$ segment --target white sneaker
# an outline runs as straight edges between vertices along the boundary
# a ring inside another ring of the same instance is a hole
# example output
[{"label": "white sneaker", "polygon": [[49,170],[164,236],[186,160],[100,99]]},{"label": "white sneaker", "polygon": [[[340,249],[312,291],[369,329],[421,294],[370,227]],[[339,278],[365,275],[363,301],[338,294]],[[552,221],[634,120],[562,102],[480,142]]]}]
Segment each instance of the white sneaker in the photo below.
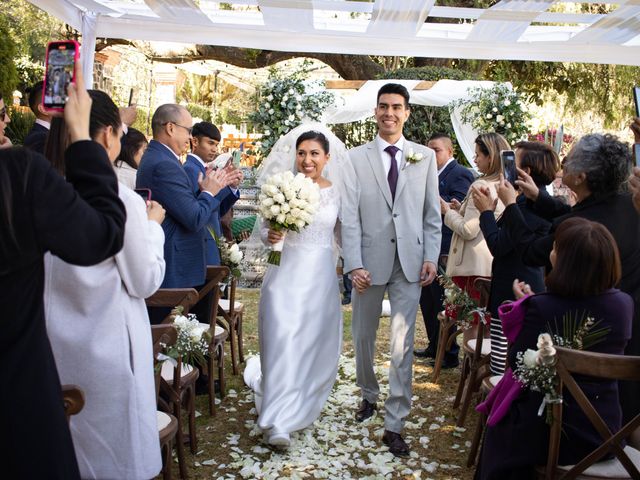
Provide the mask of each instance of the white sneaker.
[{"label": "white sneaker", "polygon": [[282,448],[286,448],[290,446],[291,442],[290,435],[287,433],[278,433],[270,435],[269,440],[270,445]]}]

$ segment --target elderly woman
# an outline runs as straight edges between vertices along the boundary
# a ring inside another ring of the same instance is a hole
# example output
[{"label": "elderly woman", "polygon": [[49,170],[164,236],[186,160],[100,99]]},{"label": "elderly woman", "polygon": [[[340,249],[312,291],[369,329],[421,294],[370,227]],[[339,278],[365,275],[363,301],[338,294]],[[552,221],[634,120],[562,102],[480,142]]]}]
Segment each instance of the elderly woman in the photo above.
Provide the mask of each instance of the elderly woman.
[{"label": "elderly woman", "polygon": [[[631,333],[634,301],[628,295],[614,288],[620,279],[620,258],[612,235],[599,223],[576,217],[567,220],[558,227],[553,248],[548,257],[554,268],[546,279],[547,292],[530,296],[513,305],[508,318],[502,318],[510,323],[510,331],[516,334],[509,351],[509,364],[516,367],[518,353],[531,349],[536,350],[539,333],[557,334],[569,341],[571,332],[563,331],[565,318],[576,318],[576,326],[589,316],[599,322],[596,328],[607,331],[602,341],[585,345],[585,351],[622,355]],[[509,405],[506,399],[493,405],[484,441],[480,462],[475,476],[477,480],[499,479],[504,480],[533,478],[534,466],[546,463],[549,433],[544,417],[537,414],[544,395],[524,387]],[[574,464],[601,445],[602,438],[570,395],[565,389],[559,462],[560,466]],[[621,413],[618,400],[618,381],[582,377],[575,379],[609,429],[614,433],[621,428]],[[513,289],[518,297],[523,296],[522,285],[516,282]],[[498,389],[511,380],[505,377]]]},{"label": "elderly woman", "polygon": [[[532,201],[536,213],[553,221],[551,233],[545,236],[536,235],[527,225],[516,203],[517,193],[507,182],[501,181],[497,194],[506,207],[503,215],[504,225],[521,252],[525,264],[543,266],[550,270],[549,254],[553,247],[555,230],[566,218],[581,217],[603,224],[615,239],[620,255],[622,269],[619,288],[634,299],[635,308],[633,333],[625,351],[627,355],[640,355],[640,275],[640,217],[634,208],[631,195],[622,189],[631,172],[632,158],[628,145],[609,134],[590,134],[581,138],[571,150],[563,162],[564,181],[577,196],[577,203],[571,207],[549,196],[543,189],[539,189],[530,175],[519,169],[520,180],[516,182],[526,197]],[[625,422],[640,412],[640,387],[637,383],[621,382],[620,396]]]},{"label": "elderly woman", "polygon": [[[509,144],[501,135],[494,133],[486,133],[478,136],[475,141],[475,162],[482,176],[472,184],[466,197],[457,210],[441,199],[441,210],[444,217],[444,224],[453,231],[447,264],[446,272],[458,286],[468,292],[472,298],[480,298],[473,285],[474,280],[479,277],[489,277],[491,273],[492,254],[486,244],[480,228],[480,212],[471,199],[470,193],[476,188],[482,189],[490,194],[492,199],[497,198],[495,193],[501,171],[500,150],[510,150]],[[499,216],[503,209],[502,202],[498,202],[495,209],[495,215]]]}]

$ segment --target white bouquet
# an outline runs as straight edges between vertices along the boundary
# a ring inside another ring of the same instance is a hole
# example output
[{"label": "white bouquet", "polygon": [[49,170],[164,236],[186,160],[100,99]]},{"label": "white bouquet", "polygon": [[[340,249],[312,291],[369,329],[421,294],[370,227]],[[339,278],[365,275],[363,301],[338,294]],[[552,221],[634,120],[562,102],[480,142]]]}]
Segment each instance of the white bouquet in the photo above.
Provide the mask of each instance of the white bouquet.
[{"label": "white bouquet", "polygon": [[228,242],[225,238],[218,237],[212,227],[206,226],[213,239],[215,240],[220,252],[221,265],[229,267],[232,275],[237,278],[241,276],[240,264],[244,257],[243,253],[240,249],[237,243]]},{"label": "white bouquet", "polygon": [[[259,196],[259,213],[267,221],[273,230],[286,232],[290,230],[299,232],[312,222],[313,216],[317,209],[320,197],[319,186],[301,173],[295,175],[290,170],[270,176],[262,186]],[[272,251],[269,256],[268,263],[279,266],[284,239],[271,247]]]},{"label": "white bouquet", "polygon": [[183,315],[180,310],[174,318],[173,324],[177,331],[177,341],[169,356],[173,357],[178,355],[182,356],[184,362],[194,365],[197,363],[204,365],[211,337],[208,326],[206,327],[198,321],[194,314]]}]

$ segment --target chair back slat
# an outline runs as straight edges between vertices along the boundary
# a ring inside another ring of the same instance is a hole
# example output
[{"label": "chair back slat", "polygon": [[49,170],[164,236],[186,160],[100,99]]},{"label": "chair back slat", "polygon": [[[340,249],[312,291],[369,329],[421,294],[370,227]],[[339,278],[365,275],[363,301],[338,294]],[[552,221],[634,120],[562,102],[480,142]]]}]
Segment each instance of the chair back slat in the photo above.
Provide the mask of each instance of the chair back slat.
[{"label": "chair back slat", "polygon": [[158,354],[163,352],[165,348],[175,345],[177,341],[177,330],[172,325],[166,324],[161,324],[159,325],[151,325],[153,345],[153,353],[154,375],[156,395],[156,404],[158,400],[161,381],[161,366],[158,359]]},{"label": "chair back slat", "polygon": [[478,291],[480,295],[480,299],[478,301],[478,306],[481,308],[487,308],[489,301],[490,292],[491,280],[486,278],[476,278],[474,281],[474,288]]},{"label": "chair back slat", "polygon": [[621,441],[635,431],[640,422],[640,415],[633,419],[614,434],[608,427],[574,378],[574,374],[613,380],[640,380],[640,357],[606,354],[556,347],[557,357],[556,369],[559,379],[556,391],[561,394],[564,386],[570,392],[575,402],[602,438],[602,444],[595,450],[591,452],[569,470],[558,475],[557,467],[562,431],[562,415],[563,403],[552,405],[553,420],[550,435],[548,458],[544,477],[549,480],[575,478],[592,465],[600,460],[608,453],[613,453],[632,478],[639,479],[640,473],[621,446]]},{"label": "chair back slat", "polygon": [[198,293],[195,289],[189,288],[160,288],[151,296],[145,300],[147,307],[168,307],[172,308],[178,306],[183,306],[185,315],[198,300]]},{"label": "chair back slat", "polygon": [[230,275],[230,269],[225,266],[207,266],[207,274],[206,276],[207,282],[204,287],[200,291],[199,293],[201,300],[204,296],[202,292],[206,289],[205,296],[209,291],[213,292],[211,315],[208,321],[212,330],[212,335],[215,330],[216,320],[218,313],[218,306],[220,299],[220,290],[219,285],[226,277]]}]

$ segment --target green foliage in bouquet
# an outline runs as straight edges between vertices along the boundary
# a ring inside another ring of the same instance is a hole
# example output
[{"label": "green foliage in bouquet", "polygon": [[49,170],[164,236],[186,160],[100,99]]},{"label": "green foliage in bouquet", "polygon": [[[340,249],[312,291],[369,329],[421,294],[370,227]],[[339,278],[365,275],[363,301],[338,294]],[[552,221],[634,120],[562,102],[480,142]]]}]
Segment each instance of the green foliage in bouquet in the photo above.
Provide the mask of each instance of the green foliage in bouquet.
[{"label": "green foliage in bouquet", "polygon": [[249,119],[256,129],[263,132],[263,136],[255,151],[259,162],[268,155],[277,140],[305,120],[318,121],[326,108],[333,103],[334,97],[331,93],[318,88],[305,81],[309,73],[309,63],[305,62],[299,70],[285,76],[274,68],[270,69],[268,79],[260,88],[257,94],[256,102],[258,106],[256,110],[249,115]]},{"label": "green foliage in bouquet", "polygon": [[486,324],[490,317],[490,313],[483,308],[479,307],[476,301],[464,290],[457,286],[447,274],[441,271],[441,275],[437,279],[444,289],[444,299],[443,304],[445,315],[454,320],[459,327],[466,330],[479,322]]},{"label": "green foliage in bouquet", "polygon": [[511,144],[527,138],[528,132],[527,122],[531,117],[517,92],[502,84],[498,84],[490,89],[476,87],[469,90],[470,98],[462,99],[451,103],[450,109],[461,107],[461,118],[464,123],[468,123],[479,133],[495,132],[501,134]]}]

